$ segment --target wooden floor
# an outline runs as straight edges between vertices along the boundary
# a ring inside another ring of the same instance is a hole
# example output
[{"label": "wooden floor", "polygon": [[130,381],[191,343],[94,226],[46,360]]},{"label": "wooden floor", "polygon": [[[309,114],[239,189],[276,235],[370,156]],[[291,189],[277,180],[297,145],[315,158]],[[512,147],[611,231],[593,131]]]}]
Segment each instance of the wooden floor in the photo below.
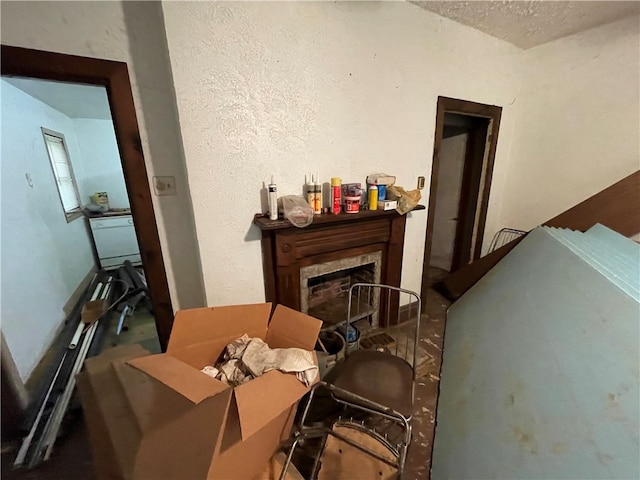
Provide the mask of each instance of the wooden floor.
[{"label": "wooden floor", "polygon": [[[429,479],[430,461],[433,441],[436,400],[437,399],[445,314],[450,303],[433,290],[427,299],[427,308],[422,317],[420,345],[420,354],[425,356],[420,370],[423,374],[418,380],[413,429],[413,440],[408,453],[406,476],[408,480]],[[52,479],[79,480],[91,480],[96,478],[85,425],[79,405],[76,403],[57,442],[51,460],[32,470],[13,470],[12,465],[18,444],[3,445],[1,471],[2,480],[48,480]],[[124,343],[140,343],[152,352],[159,350],[153,326],[153,318],[147,314],[130,323],[130,328],[118,337],[112,332],[105,339],[105,348]]]}]

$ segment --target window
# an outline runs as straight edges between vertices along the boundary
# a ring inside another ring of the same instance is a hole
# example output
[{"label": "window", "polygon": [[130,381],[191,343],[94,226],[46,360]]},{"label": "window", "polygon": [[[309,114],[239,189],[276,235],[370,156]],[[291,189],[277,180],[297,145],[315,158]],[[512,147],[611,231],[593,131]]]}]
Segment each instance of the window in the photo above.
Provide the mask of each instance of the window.
[{"label": "window", "polygon": [[62,134],[43,128],[42,129],[45,143],[49,157],[63,209],[68,223],[81,215],[79,196],[64,138]]}]

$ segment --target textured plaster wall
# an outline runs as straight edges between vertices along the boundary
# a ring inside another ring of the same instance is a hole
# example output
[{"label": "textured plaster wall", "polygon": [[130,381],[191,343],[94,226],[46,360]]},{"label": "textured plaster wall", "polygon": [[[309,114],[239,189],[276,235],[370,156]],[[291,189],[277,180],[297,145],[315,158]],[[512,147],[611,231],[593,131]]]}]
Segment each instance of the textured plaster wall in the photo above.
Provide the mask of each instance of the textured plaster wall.
[{"label": "textured plaster wall", "polygon": [[527,230],[569,208],[640,168],[640,20],[636,17],[600,27],[543,45],[524,52],[523,87],[516,103],[518,120],[514,134],[509,170],[507,174],[500,215],[501,225]]},{"label": "textured plaster wall", "polygon": [[[503,183],[514,120],[512,103],[518,92],[521,51],[506,43],[403,2],[228,2],[163,2],[163,10],[172,67],[208,303],[213,305],[264,300],[259,232],[252,225],[253,214],[265,209],[260,191],[273,173],[281,195],[300,193],[306,172],[318,172],[324,181],[335,175],[346,181],[363,181],[368,173],[382,171],[396,175],[400,185],[414,188],[418,175],[430,176],[437,98],[439,94],[504,107],[487,228],[489,239],[495,230],[495,213]],[[410,289],[420,290],[427,212],[410,213],[407,223],[402,285]]]},{"label": "textured plaster wall", "polygon": [[189,194],[186,179],[171,73],[168,63],[161,7],[157,2],[95,2],[91,1],[63,2],[2,2],[1,39],[3,44],[120,61],[128,64],[143,149],[149,178],[154,175],[175,176],[178,195],[174,196],[153,197],[154,206],[173,305],[174,309],[204,305],[204,295]]}]

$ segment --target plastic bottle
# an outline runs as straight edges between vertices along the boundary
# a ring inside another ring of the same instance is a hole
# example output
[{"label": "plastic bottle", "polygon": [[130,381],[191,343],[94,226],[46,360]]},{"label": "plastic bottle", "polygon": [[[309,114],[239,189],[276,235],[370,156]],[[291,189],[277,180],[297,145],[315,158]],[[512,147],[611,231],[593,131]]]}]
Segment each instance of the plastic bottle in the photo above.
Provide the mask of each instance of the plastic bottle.
[{"label": "plastic bottle", "polygon": [[277,187],[274,181],[274,176],[271,176],[271,182],[268,186],[268,195],[269,217],[270,220],[278,220],[277,194]]},{"label": "plastic bottle", "polygon": [[310,182],[305,174],[305,192],[307,201],[313,210],[315,205],[315,193],[314,176],[310,174]]},{"label": "plastic bottle", "polygon": [[376,184],[371,184],[373,185],[370,185],[368,194],[369,210],[375,210],[377,209],[378,199],[378,189]]},{"label": "plastic bottle", "polygon": [[322,214],[322,186],[319,180],[319,174],[316,174],[314,185],[314,204],[313,206],[314,210],[314,214]]},{"label": "plastic bottle", "polygon": [[333,214],[339,214],[341,210],[341,179],[336,177],[331,178],[332,197],[332,201],[331,210]]}]

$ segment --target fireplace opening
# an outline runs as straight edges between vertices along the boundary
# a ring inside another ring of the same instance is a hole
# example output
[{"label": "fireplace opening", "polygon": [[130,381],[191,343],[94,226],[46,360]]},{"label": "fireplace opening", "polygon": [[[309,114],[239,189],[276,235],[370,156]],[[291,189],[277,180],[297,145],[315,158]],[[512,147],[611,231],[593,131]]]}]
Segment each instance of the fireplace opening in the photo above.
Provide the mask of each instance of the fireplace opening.
[{"label": "fireplace opening", "polygon": [[[346,321],[347,317],[349,288],[356,283],[380,283],[381,252],[376,252],[318,264],[302,268],[300,272],[301,296],[302,311],[324,321],[323,328],[330,327]],[[378,298],[366,298],[354,297],[352,311],[352,321],[367,319],[369,324],[373,327],[378,327]],[[354,319],[353,312],[357,313]]]}]

